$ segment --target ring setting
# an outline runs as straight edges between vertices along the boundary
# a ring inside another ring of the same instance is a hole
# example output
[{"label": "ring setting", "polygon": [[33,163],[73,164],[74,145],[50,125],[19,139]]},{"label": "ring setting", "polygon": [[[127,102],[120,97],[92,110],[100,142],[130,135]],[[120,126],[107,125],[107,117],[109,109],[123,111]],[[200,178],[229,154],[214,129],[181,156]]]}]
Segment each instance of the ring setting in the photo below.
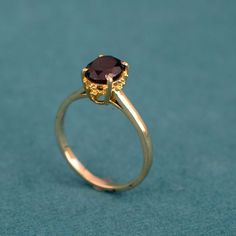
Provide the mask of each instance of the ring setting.
[{"label": "ring setting", "polygon": [[[55,127],[57,141],[61,152],[69,164],[77,174],[78,174],[88,183],[98,190],[102,190],[111,192],[126,191],[134,188],[140,184],[148,174],[152,164],[152,144],[148,129],[142,118],[128,98],[122,90],[127,80],[129,67],[128,63],[112,56],[99,55],[96,59],[89,63],[86,67],[82,69],[82,80],[83,86],[68,97],[63,101],[59,108],[56,116]],[[67,141],[66,134],[64,127],[66,113],[68,108],[72,103],[84,98],[88,98],[93,102],[100,105],[112,105],[119,109],[129,120],[135,128],[140,139],[143,155],[143,164],[139,175],[133,179],[125,183],[118,183],[109,181],[96,176],[85,167],[76,156]]]},{"label": "ring setting", "polygon": [[[98,104],[108,104],[110,99],[112,95],[112,91],[121,91],[124,86],[126,82],[128,75],[128,63],[120,60],[114,57],[110,56],[98,55],[100,56],[90,63],[86,67],[82,69],[82,81],[84,85],[85,90],[89,96],[92,101]],[[99,96],[100,97],[104,95],[107,95],[104,100],[99,100]]]}]

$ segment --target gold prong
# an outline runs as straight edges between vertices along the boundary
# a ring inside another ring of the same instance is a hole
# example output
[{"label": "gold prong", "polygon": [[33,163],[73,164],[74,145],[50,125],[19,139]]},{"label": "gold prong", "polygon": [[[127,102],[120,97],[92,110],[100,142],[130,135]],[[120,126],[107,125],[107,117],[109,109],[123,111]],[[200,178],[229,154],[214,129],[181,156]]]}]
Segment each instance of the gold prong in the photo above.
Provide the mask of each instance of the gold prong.
[{"label": "gold prong", "polygon": [[86,67],[82,69],[82,79],[84,77],[86,72],[88,69],[88,67],[87,69]]},{"label": "gold prong", "polygon": [[120,62],[123,63],[121,64],[127,67],[129,67],[128,63],[125,61]]},{"label": "gold prong", "polygon": [[84,74],[87,70],[88,72],[88,67],[87,69],[86,67],[82,69],[82,71]]},{"label": "gold prong", "polygon": [[110,99],[112,95],[112,89],[113,79],[112,77],[108,75],[106,78],[107,80],[107,88],[106,95],[104,101],[104,103],[109,103]]}]

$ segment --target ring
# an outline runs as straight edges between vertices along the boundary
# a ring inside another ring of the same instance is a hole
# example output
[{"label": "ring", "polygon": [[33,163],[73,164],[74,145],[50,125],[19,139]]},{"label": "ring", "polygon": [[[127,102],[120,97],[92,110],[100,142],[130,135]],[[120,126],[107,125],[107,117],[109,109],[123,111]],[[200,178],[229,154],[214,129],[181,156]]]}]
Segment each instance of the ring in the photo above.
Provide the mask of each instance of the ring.
[{"label": "ring", "polygon": [[[82,80],[83,84],[82,88],[75,92],[65,99],[59,108],[56,118],[55,126],[57,142],[62,153],[68,162],[77,173],[87,182],[97,189],[107,191],[114,192],[130,190],[140,184],[148,173],[152,164],[152,145],[150,136],[147,127],[139,114],[122,90],[126,82],[128,75],[128,63],[111,56],[98,55],[100,56],[87,65],[82,71]],[[127,183],[114,183],[96,176],[89,171],[77,158],[68,144],[67,141],[64,130],[64,120],[67,109],[71,103],[83,98],[88,98],[96,104],[105,105],[111,104],[123,112],[135,128],[139,136],[143,151],[143,164],[139,175]]]}]

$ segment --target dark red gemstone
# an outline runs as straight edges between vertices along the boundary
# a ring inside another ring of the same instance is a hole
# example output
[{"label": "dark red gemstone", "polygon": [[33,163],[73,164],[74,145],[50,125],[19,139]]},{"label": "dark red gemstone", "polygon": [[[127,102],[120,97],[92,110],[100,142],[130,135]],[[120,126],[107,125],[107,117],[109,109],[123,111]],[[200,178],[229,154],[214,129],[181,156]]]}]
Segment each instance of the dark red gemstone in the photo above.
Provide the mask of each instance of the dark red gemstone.
[{"label": "dark red gemstone", "polygon": [[102,56],[100,57],[99,57],[87,65],[87,69],[88,69],[85,74],[85,77],[89,79],[91,81],[95,83],[102,84],[106,84],[107,82],[107,77],[108,75],[113,78],[113,81],[115,81],[119,79],[122,73],[125,69],[125,67],[121,62],[121,60],[111,56]]}]

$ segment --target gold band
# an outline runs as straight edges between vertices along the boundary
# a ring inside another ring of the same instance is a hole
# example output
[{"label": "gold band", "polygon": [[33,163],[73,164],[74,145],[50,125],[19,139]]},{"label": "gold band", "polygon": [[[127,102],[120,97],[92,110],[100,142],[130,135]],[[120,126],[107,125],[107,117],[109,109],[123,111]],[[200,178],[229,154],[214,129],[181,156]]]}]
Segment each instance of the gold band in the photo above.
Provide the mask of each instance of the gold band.
[{"label": "gold band", "polygon": [[68,146],[64,131],[64,119],[67,109],[71,103],[80,99],[88,97],[88,96],[83,86],[81,89],[75,92],[66,99],[64,101],[60,107],[57,114],[56,119],[56,134],[58,143],[61,151],[69,163],[78,174],[86,181],[93,186],[103,190],[111,191],[111,192],[128,190],[133,188],[140,184],[148,173],[152,163],[152,146],[150,137],[146,126],[140,115],[126,96],[123,91],[113,91],[114,95],[109,101],[108,103],[113,105],[122,111],[131,122],[136,129],[140,138],[142,146],[144,159],[142,168],[140,173],[137,177],[130,181],[126,183],[117,183],[109,182],[94,175],[88,170],[84,166],[77,158],[69,146]]}]

